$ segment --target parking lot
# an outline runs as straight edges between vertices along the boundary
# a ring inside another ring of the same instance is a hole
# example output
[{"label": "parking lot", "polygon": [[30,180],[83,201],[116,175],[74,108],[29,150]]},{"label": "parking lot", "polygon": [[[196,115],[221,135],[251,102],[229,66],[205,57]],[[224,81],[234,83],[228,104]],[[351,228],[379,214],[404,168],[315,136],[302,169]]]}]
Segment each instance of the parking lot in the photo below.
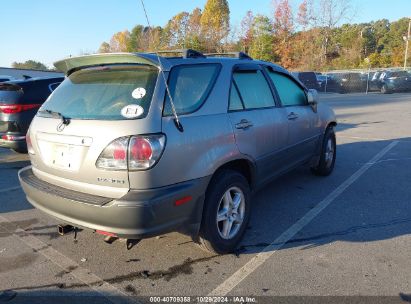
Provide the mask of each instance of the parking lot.
[{"label": "parking lot", "polygon": [[[27,156],[0,149],[0,291],[11,290],[0,294],[0,302],[23,303],[26,296],[82,295],[99,297],[88,298],[88,303],[109,301],[116,302],[136,300],[132,298],[120,298],[127,295],[140,297],[155,296],[196,296],[219,295],[266,296],[391,296],[395,299],[411,300],[411,126],[411,94],[322,94],[321,101],[330,104],[337,113],[337,161],[334,173],[326,178],[313,176],[308,168],[301,168],[278,179],[254,195],[252,216],[245,238],[235,254],[222,256],[213,256],[201,250],[186,236],[174,233],[142,241],[129,251],[124,242],[117,241],[110,245],[103,241],[103,236],[81,230],[75,242],[73,234],[58,236],[55,220],[34,209],[26,200],[18,182],[17,170],[29,164]],[[138,300],[150,302],[149,297]],[[31,303],[36,303],[36,298],[31,298]]]}]

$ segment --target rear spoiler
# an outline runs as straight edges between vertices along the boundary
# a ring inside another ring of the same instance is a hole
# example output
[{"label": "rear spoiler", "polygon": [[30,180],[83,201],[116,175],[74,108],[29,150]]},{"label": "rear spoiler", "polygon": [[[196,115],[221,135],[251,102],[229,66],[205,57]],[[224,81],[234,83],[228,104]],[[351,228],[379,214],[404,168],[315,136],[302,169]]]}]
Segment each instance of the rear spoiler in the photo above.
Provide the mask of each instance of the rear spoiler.
[{"label": "rear spoiler", "polygon": [[169,71],[170,65],[167,59],[161,57],[159,58],[153,54],[131,53],[104,53],[102,54],[98,54],[88,55],[76,57],[72,57],[61,60],[54,63],[54,65],[58,70],[63,72],[68,75],[73,71],[83,67],[96,66],[108,64],[143,64],[158,67],[160,66],[158,60],[161,60],[161,65],[164,71]]}]

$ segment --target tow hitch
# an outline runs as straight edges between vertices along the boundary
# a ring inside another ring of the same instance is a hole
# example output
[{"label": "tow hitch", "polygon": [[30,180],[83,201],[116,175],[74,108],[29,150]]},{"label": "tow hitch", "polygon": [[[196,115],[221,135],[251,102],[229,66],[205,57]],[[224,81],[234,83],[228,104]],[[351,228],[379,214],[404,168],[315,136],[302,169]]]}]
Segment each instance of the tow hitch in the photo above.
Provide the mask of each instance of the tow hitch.
[{"label": "tow hitch", "polygon": [[74,241],[76,244],[77,240],[78,227],[76,227],[69,225],[58,225],[58,231],[59,235],[65,235],[73,231],[74,231]]},{"label": "tow hitch", "polygon": [[59,235],[63,235],[62,236],[66,234],[70,233],[70,232],[75,230],[75,227],[74,227],[70,225],[58,225],[58,231]]}]

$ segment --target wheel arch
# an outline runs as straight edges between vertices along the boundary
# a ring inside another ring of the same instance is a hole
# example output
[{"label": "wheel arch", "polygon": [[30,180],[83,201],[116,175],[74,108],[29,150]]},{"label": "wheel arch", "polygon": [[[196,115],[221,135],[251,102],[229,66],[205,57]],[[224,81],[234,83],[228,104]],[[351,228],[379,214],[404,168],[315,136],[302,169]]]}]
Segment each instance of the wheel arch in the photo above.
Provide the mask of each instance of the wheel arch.
[{"label": "wheel arch", "polygon": [[335,121],[332,121],[328,122],[328,123],[326,127],[326,130],[331,127],[334,128],[337,126],[337,122]]},{"label": "wheel arch", "polygon": [[215,170],[209,183],[209,185],[210,185],[215,177],[221,172],[225,170],[231,170],[236,171],[242,174],[246,179],[251,189],[255,186],[256,168],[254,163],[248,159],[244,158],[241,158],[237,159],[231,160],[221,165]]}]

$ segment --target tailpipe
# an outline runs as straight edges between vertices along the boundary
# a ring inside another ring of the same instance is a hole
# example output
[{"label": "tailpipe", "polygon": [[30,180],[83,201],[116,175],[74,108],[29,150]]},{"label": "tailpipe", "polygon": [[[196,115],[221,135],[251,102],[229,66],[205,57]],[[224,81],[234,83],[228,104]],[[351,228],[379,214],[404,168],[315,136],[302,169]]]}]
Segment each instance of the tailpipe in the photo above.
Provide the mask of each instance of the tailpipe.
[{"label": "tailpipe", "polygon": [[76,228],[70,225],[58,225],[58,231],[59,235],[64,235],[74,230]]}]

